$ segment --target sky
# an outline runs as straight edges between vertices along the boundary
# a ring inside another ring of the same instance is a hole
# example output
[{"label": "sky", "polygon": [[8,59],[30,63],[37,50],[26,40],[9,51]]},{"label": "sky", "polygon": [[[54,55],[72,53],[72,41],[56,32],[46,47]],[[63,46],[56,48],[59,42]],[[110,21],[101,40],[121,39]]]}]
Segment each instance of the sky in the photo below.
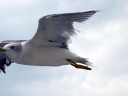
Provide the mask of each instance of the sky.
[{"label": "sky", "polygon": [[70,65],[63,66],[57,67],[47,67],[29,66],[13,63],[8,67],[6,69],[7,74],[0,73],[0,95],[3,96],[53,96],[51,95],[58,96],[127,96],[128,92],[128,69],[127,71],[128,65],[128,40],[127,42],[128,36],[128,0],[53,0],[7,0],[0,0],[0,41],[7,40],[28,40],[32,38],[35,33],[37,29],[39,17],[40,18],[45,15],[59,13],[80,12],[94,10],[101,10],[93,16],[87,21],[81,24],[77,23],[74,23],[74,27],[81,32],[77,36],[72,38],[72,43],[69,44],[69,48],[75,53],[82,57],[89,58],[89,60],[94,65],[93,70],[89,71],[84,70],[76,69]]}]

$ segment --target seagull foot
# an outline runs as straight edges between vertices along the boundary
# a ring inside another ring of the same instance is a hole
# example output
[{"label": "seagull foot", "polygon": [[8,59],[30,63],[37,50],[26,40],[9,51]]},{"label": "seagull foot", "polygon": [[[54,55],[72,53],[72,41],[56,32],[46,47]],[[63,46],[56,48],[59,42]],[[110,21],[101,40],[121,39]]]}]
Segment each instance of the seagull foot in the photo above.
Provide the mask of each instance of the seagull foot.
[{"label": "seagull foot", "polygon": [[71,65],[75,67],[76,68],[83,69],[90,70],[92,69],[87,66],[82,65],[78,64],[76,64],[73,60],[69,59],[66,59],[67,61],[71,63]]}]

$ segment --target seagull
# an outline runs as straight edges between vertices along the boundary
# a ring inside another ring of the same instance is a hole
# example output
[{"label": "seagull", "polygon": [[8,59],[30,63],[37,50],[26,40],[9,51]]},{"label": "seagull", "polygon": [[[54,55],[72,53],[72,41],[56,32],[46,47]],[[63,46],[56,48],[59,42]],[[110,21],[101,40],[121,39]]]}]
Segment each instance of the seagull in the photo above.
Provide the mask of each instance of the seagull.
[{"label": "seagull", "polygon": [[74,21],[75,22],[79,22],[80,23],[86,20],[98,11],[94,10],[91,11],[83,12],[70,13],[58,14],[53,14],[42,17],[39,21],[39,22],[36,34],[29,40],[6,40],[1,42],[0,45],[0,70],[4,72],[5,74],[5,66],[10,66],[10,64],[15,62],[15,63],[27,65],[40,66],[56,66],[67,65],[69,64],[77,68],[89,70],[91,70],[90,66],[91,66],[90,62],[85,58],[81,57],[74,53],[69,50],[68,45],[69,41],[71,37],[72,36],[76,35],[76,31],[73,26]]}]

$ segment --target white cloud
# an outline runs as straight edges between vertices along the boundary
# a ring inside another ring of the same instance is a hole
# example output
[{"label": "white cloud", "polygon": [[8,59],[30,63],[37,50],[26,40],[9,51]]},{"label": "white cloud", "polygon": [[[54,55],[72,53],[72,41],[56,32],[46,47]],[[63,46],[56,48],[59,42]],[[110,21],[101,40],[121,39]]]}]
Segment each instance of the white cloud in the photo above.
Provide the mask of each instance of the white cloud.
[{"label": "white cloud", "polygon": [[[61,13],[81,11],[95,9],[104,10],[98,13],[85,23],[76,25],[77,29],[82,31],[80,35],[77,36],[77,39],[73,38],[73,42],[70,46],[71,50],[81,56],[89,58],[89,60],[98,68],[95,68],[91,71],[77,70],[71,66],[66,66],[55,68],[43,67],[37,68],[39,67],[34,67],[18,65],[13,65],[7,68],[8,72],[5,76],[3,74],[0,79],[2,94],[0,91],[1,96],[6,96],[8,95],[6,91],[8,91],[10,95],[17,96],[29,96],[27,95],[36,96],[34,95],[43,96],[41,95],[48,96],[54,95],[57,96],[73,96],[86,96],[84,95],[91,96],[127,96],[128,82],[127,84],[128,78],[127,79],[128,72],[127,70],[128,66],[128,62],[127,58],[128,46],[127,40],[128,36],[127,29],[128,31],[127,24],[128,26],[127,19],[128,15],[127,12],[128,8],[127,5],[127,1],[123,2],[121,0],[117,1],[105,0],[88,1],[84,0],[78,0],[74,1],[70,0],[69,1],[65,0],[51,2],[51,0],[47,1],[21,0],[23,1],[10,0],[12,1],[6,0],[0,0],[0,9],[2,13],[0,21],[2,22],[0,25],[1,26],[0,31],[1,36],[0,40],[5,40],[5,38],[26,38],[28,39],[32,37],[35,32],[37,26],[35,22],[44,14],[49,13],[55,13],[59,12]],[[13,30],[16,34],[11,34]],[[19,30],[20,34],[15,31]],[[21,36],[17,37],[17,33]],[[11,88],[7,87],[11,84]]]},{"label": "white cloud", "polygon": [[14,0],[1,0],[0,3],[0,9],[1,9],[5,10],[9,8],[13,8],[13,9],[17,7],[17,8],[24,7],[32,6],[35,2],[36,4],[35,0],[24,0],[20,1]]},{"label": "white cloud", "polygon": [[[83,74],[83,78],[82,75],[78,77],[78,74],[74,76],[69,77],[65,75],[61,78],[49,80],[44,82],[43,80],[38,80],[29,82],[27,81],[22,83],[18,83],[13,86],[14,89],[11,91],[15,91],[16,94],[22,96],[26,96],[30,95],[33,96],[37,95],[40,96],[44,95],[51,96],[51,94],[53,95],[66,96],[64,95],[71,96],[71,95],[78,96],[83,96],[87,95],[96,96],[114,96],[112,95],[121,96],[119,95],[123,94],[123,96],[127,96],[127,91],[128,85],[127,81],[128,79],[125,75],[120,77],[114,78],[109,78],[98,74],[94,71],[90,73],[87,76]],[[84,73],[82,72],[78,71],[81,73]]]}]

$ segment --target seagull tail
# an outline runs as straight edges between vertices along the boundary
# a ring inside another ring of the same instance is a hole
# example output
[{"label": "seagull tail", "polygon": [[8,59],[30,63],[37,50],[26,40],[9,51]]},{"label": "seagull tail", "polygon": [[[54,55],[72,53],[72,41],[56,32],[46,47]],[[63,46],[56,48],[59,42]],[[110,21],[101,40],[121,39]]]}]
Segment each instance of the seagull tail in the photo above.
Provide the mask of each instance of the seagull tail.
[{"label": "seagull tail", "polygon": [[88,61],[88,58],[80,58],[82,57],[78,58],[76,62],[89,66],[92,66],[92,63]]}]

